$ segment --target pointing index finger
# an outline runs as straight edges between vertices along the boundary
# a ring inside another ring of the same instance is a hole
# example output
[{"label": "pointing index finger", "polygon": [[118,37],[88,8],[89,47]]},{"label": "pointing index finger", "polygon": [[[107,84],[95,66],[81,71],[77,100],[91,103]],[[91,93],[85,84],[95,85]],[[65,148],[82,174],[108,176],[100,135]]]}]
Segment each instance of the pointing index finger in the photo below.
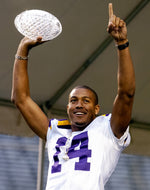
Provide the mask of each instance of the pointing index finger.
[{"label": "pointing index finger", "polygon": [[113,8],[112,3],[109,3],[109,9],[108,7],[109,11],[109,17],[110,19],[113,15]]}]

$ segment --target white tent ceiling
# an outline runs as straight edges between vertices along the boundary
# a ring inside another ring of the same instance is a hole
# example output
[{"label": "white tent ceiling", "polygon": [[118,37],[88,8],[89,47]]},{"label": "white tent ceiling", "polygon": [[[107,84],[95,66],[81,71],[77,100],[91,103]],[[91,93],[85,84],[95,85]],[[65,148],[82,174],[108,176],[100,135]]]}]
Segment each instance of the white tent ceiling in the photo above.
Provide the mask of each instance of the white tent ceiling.
[{"label": "white tent ceiling", "polygon": [[[16,15],[27,9],[39,9],[48,11],[58,17],[62,24],[63,30],[61,35],[55,39],[33,49],[30,54],[29,61],[29,71],[31,94],[33,98],[39,105],[44,107],[45,111],[52,116],[58,115],[58,117],[64,116],[67,103],[67,99],[69,92],[74,86],[83,84],[88,85],[97,91],[100,101],[101,113],[107,113],[111,112],[113,101],[116,94],[117,84],[116,78],[117,66],[117,58],[116,49],[114,43],[106,31],[108,20],[108,3],[111,1],[91,0],[40,0],[14,0],[12,1],[6,0],[1,2],[0,11],[1,25],[0,68],[0,132],[5,134],[22,135],[32,135],[31,131],[27,128],[25,123],[17,110],[10,102],[11,90],[12,72],[14,57],[19,42],[22,36],[16,29],[14,25],[14,20]],[[126,20],[128,25],[128,38],[130,42],[130,48],[135,69],[136,77],[136,93],[132,117],[133,123],[133,127],[139,127],[145,129],[146,133],[150,131],[150,103],[149,99],[150,95],[150,67],[149,62],[150,26],[149,22],[150,18],[150,5],[149,0],[136,0],[132,1],[128,0],[121,1],[117,0],[112,0],[115,14]],[[136,136],[137,139],[141,137]]]}]

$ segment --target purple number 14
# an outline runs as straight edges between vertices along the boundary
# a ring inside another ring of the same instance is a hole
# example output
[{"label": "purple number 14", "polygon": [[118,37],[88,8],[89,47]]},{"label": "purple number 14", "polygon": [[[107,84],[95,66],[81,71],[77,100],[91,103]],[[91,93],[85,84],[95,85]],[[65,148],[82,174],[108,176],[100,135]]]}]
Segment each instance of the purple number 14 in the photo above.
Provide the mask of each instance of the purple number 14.
[{"label": "purple number 14", "polygon": [[[88,157],[91,157],[91,150],[88,149],[88,141],[89,143],[88,136],[88,132],[84,132],[80,134],[73,137],[72,141],[71,146],[68,150],[68,153],[69,159],[77,158],[77,157],[79,158],[79,162],[75,162],[75,166],[74,169],[77,170],[90,171],[90,164],[91,163],[87,162]],[[66,137],[62,137],[57,140],[57,143],[55,147],[56,148],[56,152],[53,157],[54,161],[54,165],[52,167],[51,173],[61,172],[61,164],[59,162],[59,157],[58,157],[61,152],[60,148],[61,146],[65,146],[67,139]],[[76,150],[76,147],[80,147],[78,148]]]}]

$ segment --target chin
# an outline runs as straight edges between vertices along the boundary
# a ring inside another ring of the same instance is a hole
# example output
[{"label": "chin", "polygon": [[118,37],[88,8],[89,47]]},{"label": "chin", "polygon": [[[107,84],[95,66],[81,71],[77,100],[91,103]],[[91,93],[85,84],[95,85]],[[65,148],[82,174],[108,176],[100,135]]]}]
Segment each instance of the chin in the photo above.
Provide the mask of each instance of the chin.
[{"label": "chin", "polygon": [[83,122],[75,121],[71,124],[72,131],[81,131],[85,129],[87,127],[88,123],[87,122]]},{"label": "chin", "polygon": [[85,128],[88,124],[89,123],[83,122],[75,122],[75,125],[80,128]]}]

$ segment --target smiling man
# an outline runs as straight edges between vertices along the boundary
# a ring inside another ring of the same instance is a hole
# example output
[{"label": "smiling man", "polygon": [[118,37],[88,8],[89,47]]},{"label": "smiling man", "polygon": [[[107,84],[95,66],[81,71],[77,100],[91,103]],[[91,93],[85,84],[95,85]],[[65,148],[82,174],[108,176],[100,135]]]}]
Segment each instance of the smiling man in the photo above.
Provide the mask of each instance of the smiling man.
[{"label": "smiling man", "polygon": [[14,65],[12,95],[12,100],[21,112],[30,127],[38,136],[47,141],[49,163],[49,167],[46,190],[103,190],[105,185],[115,168],[122,150],[130,144],[129,124],[131,117],[135,88],[135,79],[133,66],[129,50],[129,43],[127,37],[127,30],[125,22],[113,14],[112,4],[109,4],[109,14],[108,31],[114,39],[118,55],[118,90],[112,109],[112,113],[107,115],[97,116],[99,112],[98,97],[94,90],[86,86],[77,86],[70,93],[67,107],[67,111],[69,118],[69,122],[67,119],[61,120],[53,119],[49,120],[36,103],[30,98],[29,82],[27,69],[28,61],[28,54],[31,48],[42,43],[40,36],[36,41],[26,38],[28,37],[23,38],[19,44]]},{"label": "smiling man", "polygon": [[72,131],[77,131],[82,130],[90,124],[95,118],[99,111],[98,98],[96,93],[90,88],[86,86],[76,86],[71,92],[69,96],[69,102],[67,108],[67,112],[71,122]]}]

